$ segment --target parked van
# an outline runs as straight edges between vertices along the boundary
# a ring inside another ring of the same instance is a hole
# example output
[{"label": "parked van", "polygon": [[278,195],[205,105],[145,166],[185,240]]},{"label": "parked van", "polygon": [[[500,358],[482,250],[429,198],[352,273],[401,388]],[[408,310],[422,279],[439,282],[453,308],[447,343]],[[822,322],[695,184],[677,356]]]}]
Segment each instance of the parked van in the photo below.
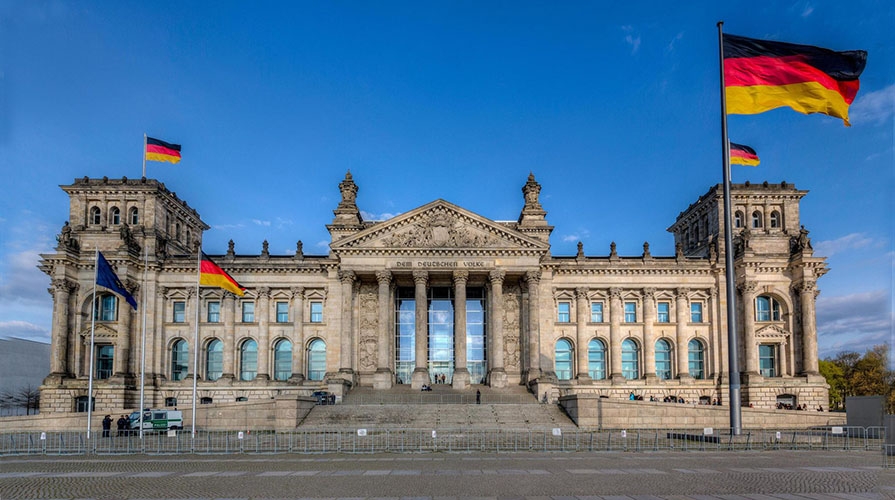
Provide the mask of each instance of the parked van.
[{"label": "parked van", "polygon": [[[169,410],[165,409],[155,410],[146,409],[143,413],[143,432],[151,430],[157,431],[176,430],[183,429],[183,421],[182,412],[178,410]],[[140,412],[134,410],[129,417],[130,429],[140,429]]]}]

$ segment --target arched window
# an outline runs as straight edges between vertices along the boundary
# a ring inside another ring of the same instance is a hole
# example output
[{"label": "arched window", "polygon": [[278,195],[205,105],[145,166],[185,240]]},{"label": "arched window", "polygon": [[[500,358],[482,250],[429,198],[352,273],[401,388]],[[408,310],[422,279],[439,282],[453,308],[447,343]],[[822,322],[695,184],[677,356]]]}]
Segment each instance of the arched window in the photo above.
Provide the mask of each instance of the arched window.
[{"label": "arched window", "polygon": [[594,380],[601,380],[606,378],[605,368],[606,348],[605,344],[600,339],[592,339],[588,345],[588,375]]},{"label": "arched window", "polygon": [[94,318],[98,321],[117,321],[117,297],[112,294],[100,294],[96,299],[94,313]]},{"label": "arched window", "polygon": [[308,351],[308,379],[318,381],[323,380],[326,372],[326,345],[324,341],[320,339],[315,339],[309,344]]},{"label": "arched window", "polygon": [[573,367],[572,363],[573,355],[573,347],[569,341],[565,339],[561,339],[557,341],[555,348],[555,369],[556,375],[559,380],[571,380]]},{"label": "arched window", "polygon": [[292,376],[292,343],[286,339],[282,339],[276,343],[274,351],[274,379],[282,381],[287,380]]},{"label": "arched window", "polygon": [[774,298],[767,296],[757,296],[755,304],[756,321],[780,321],[780,303]]},{"label": "arched window", "polygon": [[112,207],[110,210],[110,225],[119,225],[121,222],[121,213],[119,207]]},{"label": "arched window", "polygon": [[137,207],[132,207],[130,210],[129,220],[129,224],[134,225],[138,225],[139,223],[139,211]]},{"label": "arched window", "polygon": [[773,228],[780,228],[781,226],[780,220],[780,216],[779,212],[775,210],[771,212],[770,217],[770,227]]},{"label": "arched window", "polygon": [[254,380],[257,374],[258,366],[258,346],[256,341],[250,339],[243,342],[240,351],[240,380],[247,381]]},{"label": "arched window", "polygon": [[762,221],[762,215],[760,211],[754,211],[752,214],[752,228],[760,228],[763,226]]},{"label": "arched window", "polygon": [[94,206],[90,210],[90,216],[89,223],[93,225],[99,225],[102,223],[101,216],[101,211],[99,207]]},{"label": "arched window", "polygon": [[180,381],[185,379],[188,373],[189,346],[185,340],[179,339],[171,346],[171,379],[174,381]]},{"label": "arched window", "polygon": [[735,212],[734,221],[734,227],[737,228],[742,228],[743,226],[743,214],[740,210]]},{"label": "arched window", "polygon": [[639,348],[637,344],[634,340],[629,338],[624,340],[622,344],[622,373],[625,378],[631,380],[640,378],[639,369]]},{"label": "arched window", "polygon": [[671,379],[671,347],[668,341],[664,339],[659,339],[655,345],[655,364],[656,374],[659,379],[667,380]]},{"label": "arched window", "polygon": [[705,379],[705,349],[703,343],[697,339],[693,339],[688,344],[688,368],[690,376],[696,379]]},{"label": "arched window", "polygon": [[213,381],[217,380],[222,376],[223,362],[223,344],[219,339],[214,339],[207,345],[206,354],[206,380]]}]

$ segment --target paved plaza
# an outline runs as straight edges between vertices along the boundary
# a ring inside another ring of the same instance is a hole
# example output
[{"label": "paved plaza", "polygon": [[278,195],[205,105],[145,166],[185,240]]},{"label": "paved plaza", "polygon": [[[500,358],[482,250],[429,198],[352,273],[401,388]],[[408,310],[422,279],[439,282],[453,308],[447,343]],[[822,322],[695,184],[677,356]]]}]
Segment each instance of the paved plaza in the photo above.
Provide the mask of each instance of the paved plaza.
[{"label": "paved plaza", "polygon": [[484,498],[656,500],[661,499],[744,499],[759,500],[895,498],[895,470],[883,469],[880,452],[775,451],[771,452],[719,452],[466,454],[296,455],[153,456],[149,455],[0,457],[0,499],[363,499],[384,498],[399,499]]}]

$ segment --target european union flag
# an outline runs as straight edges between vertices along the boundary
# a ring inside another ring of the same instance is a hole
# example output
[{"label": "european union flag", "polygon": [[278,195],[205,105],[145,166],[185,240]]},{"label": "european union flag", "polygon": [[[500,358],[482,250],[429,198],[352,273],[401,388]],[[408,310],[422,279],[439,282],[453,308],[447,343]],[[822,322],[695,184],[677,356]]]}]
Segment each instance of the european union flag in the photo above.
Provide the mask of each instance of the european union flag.
[{"label": "european union flag", "polygon": [[96,284],[104,287],[120,295],[136,310],[137,308],[137,303],[133,296],[125,289],[122,283],[102,254],[98,251],[97,268],[97,275]]}]

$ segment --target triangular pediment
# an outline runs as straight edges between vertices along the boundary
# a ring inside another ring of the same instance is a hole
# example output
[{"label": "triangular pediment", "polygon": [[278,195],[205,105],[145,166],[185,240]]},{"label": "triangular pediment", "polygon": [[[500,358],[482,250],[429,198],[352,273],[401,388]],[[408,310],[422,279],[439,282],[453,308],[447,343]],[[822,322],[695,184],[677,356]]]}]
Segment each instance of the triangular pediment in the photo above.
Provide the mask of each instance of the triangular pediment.
[{"label": "triangular pediment", "polygon": [[775,339],[788,338],[791,334],[781,327],[776,325],[768,325],[762,328],[761,328],[755,332],[755,337],[758,339]]},{"label": "triangular pediment", "polygon": [[505,226],[443,200],[437,200],[428,204],[384,222],[378,223],[351,236],[332,243],[331,247],[334,252],[366,249],[373,250],[393,249],[397,250],[418,249],[422,250],[435,249],[487,249],[500,250],[509,249],[535,251],[548,251],[549,244],[532,238]]},{"label": "triangular pediment", "polygon": [[[117,338],[118,333],[116,329],[104,323],[97,323],[94,328],[94,335],[95,339],[112,339]],[[89,342],[89,339],[91,332],[90,326],[88,326],[80,332],[81,337],[86,338]]]}]

